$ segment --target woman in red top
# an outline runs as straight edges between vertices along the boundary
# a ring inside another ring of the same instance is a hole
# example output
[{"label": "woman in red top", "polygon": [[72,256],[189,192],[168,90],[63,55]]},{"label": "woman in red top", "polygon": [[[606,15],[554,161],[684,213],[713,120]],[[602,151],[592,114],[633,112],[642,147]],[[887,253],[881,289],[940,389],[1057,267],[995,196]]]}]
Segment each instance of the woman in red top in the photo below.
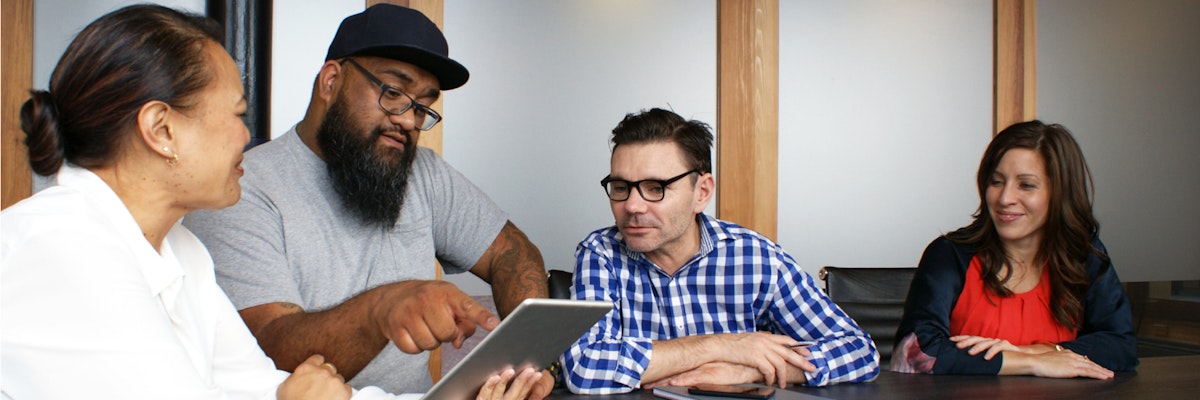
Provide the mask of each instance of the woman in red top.
[{"label": "woman in red top", "polygon": [[996,136],[986,150],[978,170],[977,183],[981,202],[972,224],[935,240],[925,251],[909,291],[892,366],[895,371],[955,374],[994,374],[1111,379],[1114,370],[1130,370],[1137,365],[1136,345],[1128,301],[1098,235],[1098,223],[1092,213],[1090,175],[1080,148],[1064,127],[1032,121],[1013,125]]}]

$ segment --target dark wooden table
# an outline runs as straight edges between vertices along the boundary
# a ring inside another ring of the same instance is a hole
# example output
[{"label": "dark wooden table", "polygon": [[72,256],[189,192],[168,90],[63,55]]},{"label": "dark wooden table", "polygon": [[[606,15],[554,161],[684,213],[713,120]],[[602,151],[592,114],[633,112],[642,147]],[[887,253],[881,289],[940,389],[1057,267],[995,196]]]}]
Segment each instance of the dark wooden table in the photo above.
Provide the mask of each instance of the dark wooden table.
[{"label": "dark wooden table", "polygon": [[[1142,358],[1136,372],[1119,373],[1111,380],[1041,378],[1024,376],[982,376],[905,374],[883,371],[875,381],[868,383],[835,385],[817,388],[794,386],[787,390],[830,399],[1016,399],[1021,400],[1044,399],[1084,399],[1088,400],[1107,399],[1200,399],[1200,356]],[[549,399],[656,399],[649,390],[619,395],[595,396],[574,395],[560,388]],[[785,399],[784,393],[778,392],[775,399]]]}]

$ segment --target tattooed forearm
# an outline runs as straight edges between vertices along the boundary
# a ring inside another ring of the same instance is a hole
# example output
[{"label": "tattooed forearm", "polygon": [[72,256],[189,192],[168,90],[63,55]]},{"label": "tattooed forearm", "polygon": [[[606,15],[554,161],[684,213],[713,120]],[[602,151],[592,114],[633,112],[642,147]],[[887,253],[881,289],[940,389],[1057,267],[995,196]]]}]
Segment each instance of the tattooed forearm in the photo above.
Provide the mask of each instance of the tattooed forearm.
[{"label": "tattooed forearm", "polygon": [[494,299],[501,317],[505,316],[526,298],[547,298],[546,273],[543,260],[539,250],[529,240],[525,235],[509,221],[502,230],[489,252],[492,252],[489,269]]}]

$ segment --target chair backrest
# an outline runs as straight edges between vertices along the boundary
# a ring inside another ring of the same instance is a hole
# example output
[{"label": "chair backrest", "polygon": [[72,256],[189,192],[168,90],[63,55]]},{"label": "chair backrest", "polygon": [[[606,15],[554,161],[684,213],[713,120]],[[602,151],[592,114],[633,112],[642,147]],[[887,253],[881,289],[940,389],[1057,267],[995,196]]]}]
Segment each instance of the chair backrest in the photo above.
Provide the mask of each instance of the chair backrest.
[{"label": "chair backrest", "polygon": [[819,277],[825,281],[827,295],[862,328],[870,334],[880,354],[882,365],[886,365],[892,354],[896,331],[902,318],[904,302],[916,268],[878,268],[825,266],[820,270]]},{"label": "chair backrest", "polygon": [[552,269],[548,271],[548,279],[547,281],[549,293],[549,298],[556,299],[571,299],[570,289],[573,284],[573,272]]}]

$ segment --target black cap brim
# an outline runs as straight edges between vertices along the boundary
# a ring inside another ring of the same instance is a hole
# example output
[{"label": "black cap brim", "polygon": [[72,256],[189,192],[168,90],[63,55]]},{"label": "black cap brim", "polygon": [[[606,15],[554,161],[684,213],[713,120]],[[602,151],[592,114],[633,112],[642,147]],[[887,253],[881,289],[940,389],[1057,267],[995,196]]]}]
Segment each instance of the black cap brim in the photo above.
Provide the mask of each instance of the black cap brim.
[{"label": "black cap brim", "polygon": [[381,57],[406,62],[412,64],[428,71],[438,78],[440,90],[450,90],[460,87],[466,83],[469,78],[469,72],[463,65],[451,59],[417,48],[405,46],[383,46],[363,49],[352,55],[360,55]]}]

